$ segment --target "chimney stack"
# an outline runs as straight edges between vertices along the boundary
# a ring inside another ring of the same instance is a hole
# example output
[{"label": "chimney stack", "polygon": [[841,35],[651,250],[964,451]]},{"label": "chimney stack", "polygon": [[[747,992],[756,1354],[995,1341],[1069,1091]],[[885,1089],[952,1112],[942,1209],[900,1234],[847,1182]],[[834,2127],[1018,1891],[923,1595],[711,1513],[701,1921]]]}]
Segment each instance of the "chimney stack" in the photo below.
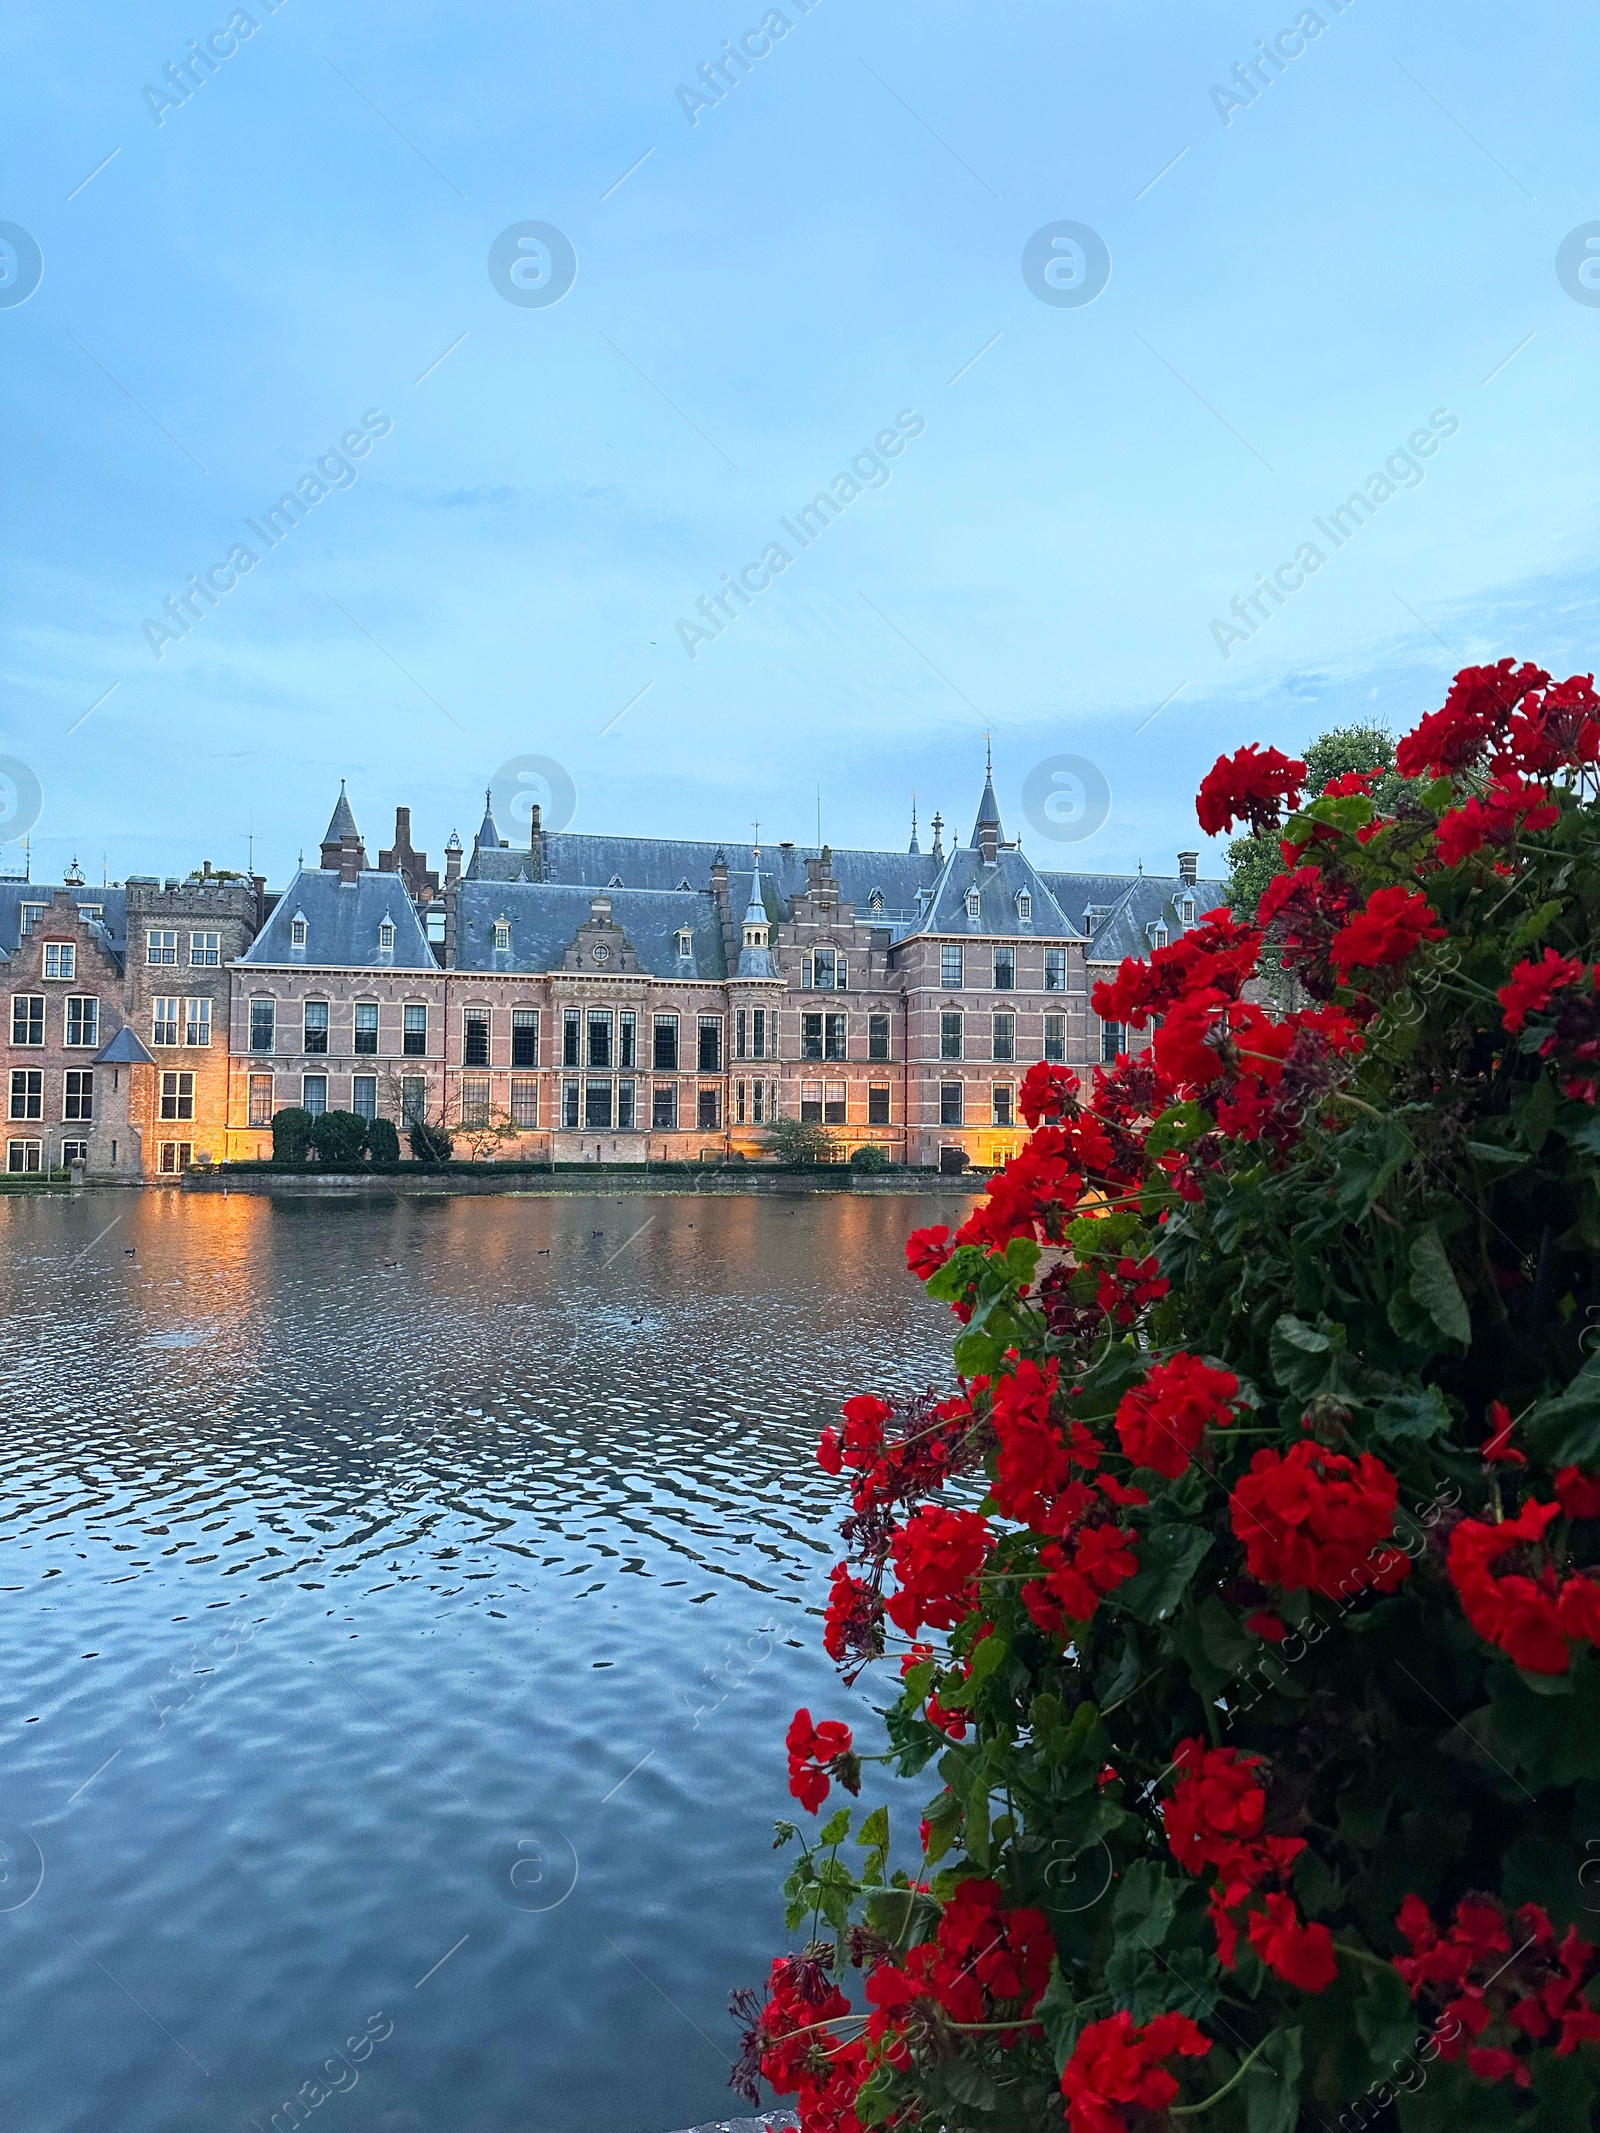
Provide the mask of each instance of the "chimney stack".
[{"label": "chimney stack", "polygon": [[1177,854],[1178,870],[1181,881],[1186,885],[1193,886],[1197,883],[1198,861],[1198,851],[1181,851]]}]

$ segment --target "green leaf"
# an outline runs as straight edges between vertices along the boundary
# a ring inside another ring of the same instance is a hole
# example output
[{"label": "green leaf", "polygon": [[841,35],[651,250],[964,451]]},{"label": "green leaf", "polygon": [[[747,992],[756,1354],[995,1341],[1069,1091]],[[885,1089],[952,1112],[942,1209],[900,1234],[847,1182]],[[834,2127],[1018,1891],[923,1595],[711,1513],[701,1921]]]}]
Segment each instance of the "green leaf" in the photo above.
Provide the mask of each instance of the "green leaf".
[{"label": "green leaf", "polygon": [[1452,1418],[1439,1391],[1429,1386],[1421,1391],[1386,1395],[1375,1411],[1374,1424],[1377,1435],[1388,1442],[1426,1441],[1449,1431]]},{"label": "green leaf", "polygon": [[1176,1877],[1168,1875],[1157,1860],[1139,1860],[1129,1867],[1122,1877],[1113,1906],[1113,1925],[1119,1937],[1132,1936],[1147,1950],[1163,1945],[1174,1920],[1182,1886]]},{"label": "green leaf", "polygon": [[1410,1293],[1417,1304],[1427,1312],[1441,1332],[1465,1347],[1471,1345],[1471,1318],[1441,1238],[1431,1224],[1414,1239],[1410,1253]]},{"label": "green leaf", "polygon": [[1565,1136],[1571,1145],[1589,1154],[1600,1154],[1600,1113],[1591,1110],[1577,1127],[1568,1131]]},{"label": "green leaf", "polygon": [[1299,1399],[1310,1399],[1327,1388],[1337,1371],[1336,1349],[1343,1344],[1344,1328],[1330,1322],[1326,1327],[1315,1326],[1286,1312],[1276,1319],[1268,1340],[1269,1361],[1275,1382],[1286,1392]]},{"label": "green leaf", "polygon": [[1551,2049],[1534,2053],[1531,2063],[1534,2090],[1539,2099],[1539,2108],[1527,2122],[1530,2133],[1570,2133],[1570,2129],[1591,2127],[1594,2123],[1593,2107],[1599,2092],[1590,2065],[1572,2056],[1560,2058]]},{"label": "green leaf", "polygon": [[856,1840],[863,1847],[885,1847],[891,1842],[887,1807],[881,1804],[866,1817]]},{"label": "green leaf", "polygon": [[823,1846],[831,1846],[842,1842],[849,1834],[852,1815],[851,1808],[841,1807],[823,1825],[818,1836],[818,1843]]},{"label": "green leaf", "polygon": [[1552,923],[1561,916],[1565,907],[1563,900],[1558,898],[1543,903],[1525,915],[1510,935],[1505,945],[1508,954],[1515,955],[1537,942],[1541,942]]},{"label": "green leaf", "polygon": [[1600,1356],[1589,1360],[1562,1394],[1538,1403],[1519,1425],[1520,1438],[1537,1457],[1552,1466],[1568,1464],[1591,1465],[1600,1455]]},{"label": "green leaf", "polygon": [[1075,1994],[1063,1974],[1058,1960],[1053,1960],[1049,1982],[1036,2010],[1058,2074],[1063,2070],[1073,2054],[1082,2025]]},{"label": "green leaf", "polygon": [[1153,1624],[1166,1618],[1179,1606],[1190,1582],[1213,1543],[1213,1534],[1196,1524],[1172,1524],[1153,1527],[1141,1536],[1139,1548],[1140,1571],[1113,1594],[1114,1603],[1136,1619]]},{"label": "green leaf", "polygon": [[[1541,1072],[1540,1076],[1513,1105],[1519,1134],[1531,1152],[1537,1154],[1555,1121],[1559,1107],[1559,1098],[1553,1081],[1547,1073]],[[1528,1034],[1539,1036],[1537,1031]]]},{"label": "green leaf", "polygon": [[1420,2023],[1407,1987],[1395,1971],[1380,1971],[1362,1964],[1360,1989],[1354,2005],[1356,2028],[1367,2047],[1376,2076],[1381,2081],[1393,2071],[1396,2062],[1415,2048]]},{"label": "green leaf", "polygon": [[1298,2026],[1279,2031],[1244,2078],[1243,2084],[1247,2105],[1247,2133],[1296,2133],[1300,2120],[1300,2092],[1302,2073],[1302,2033]]}]

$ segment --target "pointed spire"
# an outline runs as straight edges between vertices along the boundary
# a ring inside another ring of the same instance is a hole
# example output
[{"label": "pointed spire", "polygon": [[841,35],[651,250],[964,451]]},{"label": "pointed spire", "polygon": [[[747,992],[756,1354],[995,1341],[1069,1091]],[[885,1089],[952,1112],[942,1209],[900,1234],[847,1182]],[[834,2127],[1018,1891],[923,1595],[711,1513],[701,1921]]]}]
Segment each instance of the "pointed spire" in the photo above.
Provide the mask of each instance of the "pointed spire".
[{"label": "pointed spire", "polygon": [[911,832],[908,850],[910,855],[920,855],[918,836],[918,830],[916,796],[914,791],[912,797],[911,822]]},{"label": "pointed spire", "polygon": [[475,849],[502,849],[502,842],[492,811],[492,792],[486,788],[485,797],[485,814],[475,841]]},{"label": "pointed spire", "polygon": [[367,861],[362,839],[346,794],[345,781],[341,778],[340,793],[320,848],[319,862],[322,869],[348,874],[365,869]]},{"label": "pointed spire", "polygon": [[322,843],[326,845],[339,845],[345,838],[358,839],[360,835],[347,797],[345,780],[341,778],[339,795]]},{"label": "pointed spire", "polygon": [[[992,841],[997,847],[1000,840],[1001,822],[992,780],[992,751],[986,734],[986,780],[970,844],[973,849],[983,848],[985,841],[982,834],[985,830],[992,830]],[[985,857],[993,857],[986,850]]]},{"label": "pointed spire", "polygon": [[762,892],[759,868],[759,846],[752,846],[753,866],[750,897],[744,917],[738,971],[739,977],[777,977],[778,971],[770,944],[770,924]]},{"label": "pointed spire", "polygon": [[942,841],[942,833],[944,825],[942,814],[936,810],[931,820],[933,839],[930,855],[936,862],[943,862],[944,856]]}]

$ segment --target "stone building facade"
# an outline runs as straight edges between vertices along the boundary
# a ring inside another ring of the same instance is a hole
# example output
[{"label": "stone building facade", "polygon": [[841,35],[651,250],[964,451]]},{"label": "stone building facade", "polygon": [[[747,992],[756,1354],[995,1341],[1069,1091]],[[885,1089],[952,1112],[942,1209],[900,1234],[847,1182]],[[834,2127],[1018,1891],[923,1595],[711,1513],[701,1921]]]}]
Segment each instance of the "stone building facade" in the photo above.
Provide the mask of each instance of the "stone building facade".
[{"label": "stone building facade", "polygon": [[411,847],[409,811],[399,811],[394,842],[373,868],[343,790],[314,868],[301,868],[232,968],[226,1153],[239,1159],[269,1154],[271,1114],[288,1104],[439,1122],[474,1156],[615,1162],[761,1154],[773,1118],[800,1117],[827,1126],[845,1155],[867,1141],[909,1164],[1000,1163],[1018,1146],[1017,1088],[1031,1061],[1058,1058],[1085,1073],[1128,1041],[1092,1016],[1088,991],[1126,955],[1148,953],[1221,900],[1222,883],[1199,881],[1193,853],[1169,877],[1069,874],[1040,870],[1003,831],[990,779],[968,844],[945,851],[937,816],[931,850],[833,852],[546,832],[535,818],[527,847],[507,846],[488,807],[468,860],[452,836],[442,882]]}]

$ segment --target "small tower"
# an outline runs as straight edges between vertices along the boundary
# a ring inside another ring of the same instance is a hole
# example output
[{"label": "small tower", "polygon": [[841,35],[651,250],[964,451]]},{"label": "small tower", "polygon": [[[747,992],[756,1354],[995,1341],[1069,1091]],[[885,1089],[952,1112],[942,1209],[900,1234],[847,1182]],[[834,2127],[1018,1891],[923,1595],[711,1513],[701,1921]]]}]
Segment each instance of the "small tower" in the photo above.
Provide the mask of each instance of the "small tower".
[{"label": "small tower", "polygon": [[775,978],[779,975],[770,943],[770,926],[763,898],[759,870],[759,849],[754,851],[754,865],[749,903],[744,916],[738,970],[739,977]]},{"label": "small tower", "polygon": [[320,848],[320,865],[323,870],[338,872],[342,883],[353,883],[360,872],[367,869],[369,864],[362,839],[346,794],[345,781],[341,780],[340,793]]},{"label": "small tower", "polygon": [[463,846],[457,833],[452,829],[446,848],[446,887],[452,885],[460,879],[462,866]]},{"label": "small tower", "polygon": [[484,818],[474,841],[474,850],[501,849],[503,845],[492,811],[492,792],[486,788]]},{"label": "small tower", "polygon": [[986,780],[971,841],[971,848],[979,849],[984,864],[991,865],[996,863],[1001,837],[1001,823],[992,780],[992,753],[986,739]]}]

